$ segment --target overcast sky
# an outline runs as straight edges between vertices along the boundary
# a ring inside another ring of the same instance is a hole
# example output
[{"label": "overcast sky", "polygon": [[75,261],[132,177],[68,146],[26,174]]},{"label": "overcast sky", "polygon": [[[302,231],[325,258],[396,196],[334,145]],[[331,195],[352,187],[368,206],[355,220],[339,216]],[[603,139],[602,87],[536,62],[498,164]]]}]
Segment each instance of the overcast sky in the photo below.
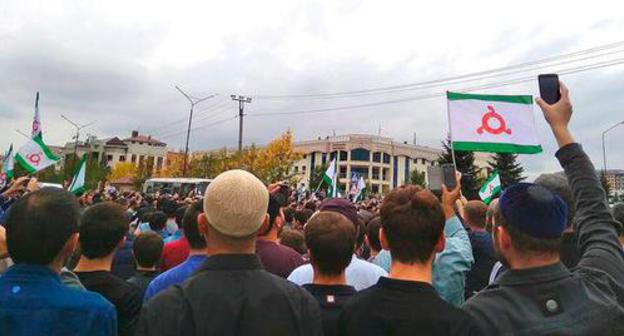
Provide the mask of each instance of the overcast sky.
[{"label": "overcast sky", "polygon": [[[621,2],[591,1],[572,8],[567,1],[524,1],[514,4],[498,1],[263,1],[169,1],[158,4],[154,1],[40,1],[4,0],[0,2],[0,149],[5,150],[11,142],[19,146],[26,140],[14,130],[29,132],[35,91],[41,91],[40,107],[45,140],[59,146],[70,140],[74,129],[60,117],[61,113],[79,123],[97,122],[83,131],[100,137],[127,136],[133,128],[167,142],[172,148],[183,148],[189,104],[174,88],[176,84],[197,97],[219,92],[217,97],[197,105],[191,150],[237,145],[237,105],[228,98],[233,93],[256,97],[246,108],[245,143],[264,143],[290,127],[298,140],[343,133],[378,133],[402,141],[412,141],[414,132],[420,145],[437,146],[446,133],[446,102],[442,96],[390,104],[315,113],[254,116],[264,113],[304,111],[406,99],[532,76],[542,72],[559,71],[623,58],[616,50],[607,55],[504,76],[450,85],[382,94],[327,99],[262,99],[262,96],[317,94],[360,90],[427,81],[508,66],[613,43],[624,39],[624,6]],[[600,134],[605,128],[624,119],[624,64],[561,76],[571,89],[575,112],[572,129],[597,165],[602,165]],[[559,169],[553,157],[555,145],[536,106],[536,118],[545,154],[521,157],[530,175]],[[609,168],[624,168],[624,126],[609,133],[607,140]],[[475,92],[510,94],[538,94],[537,81],[487,89]]]}]

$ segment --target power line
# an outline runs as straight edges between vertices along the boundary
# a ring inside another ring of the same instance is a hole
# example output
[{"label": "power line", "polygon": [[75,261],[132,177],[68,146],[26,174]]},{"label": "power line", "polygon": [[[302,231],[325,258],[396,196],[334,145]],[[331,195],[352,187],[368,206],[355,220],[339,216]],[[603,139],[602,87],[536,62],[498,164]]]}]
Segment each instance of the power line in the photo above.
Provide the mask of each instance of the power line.
[{"label": "power line", "polygon": [[[228,121],[237,119],[238,117],[237,115],[232,117],[222,119],[212,123],[206,125],[198,126],[195,127],[191,129],[192,131],[200,129],[212,127],[223,123]],[[185,130],[163,136],[160,138],[168,138],[183,134],[187,131]]]},{"label": "power line", "polygon": [[[323,108],[288,112],[273,112],[255,113],[249,117],[273,116],[282,115],[289,115],[312,114],[351,109],[372,107],[413,101],[427,99],[444,96],[444,92],[433,93],[398,99],[381,101],[377,102],[362,104]],[[462,92],[466,92],[483,89],[487,89],[534,81],[536,76],[529,76],[520,78],[512,79],[456,90]],[[572,74],[601,68],[623,64],[624,58],[620,58],[614,60],[566,69],[561,70],[558,74],[563,75]]]},{"label": "power line", "polygon": [[[185,118],[174,120],[176,121],[169,122],[164,125],[159,126],[155,128],[151,129],[151,132],[147,132],[152,135],[160,133],[167,133],[166,129],[187,121],[189,119]],[[216,103],[211,105],[204,109],[195,112],[196,115],[202,113],[211,111],[216,110],[228,104],[229,100],[222,100],[220,103]]]},{"label": "power line", "polygon": [[552,62],[557,60],[589,54],[605,50],[612,49],[624,46],[624,41],[621,41],[609,44],[560,55],[548,57],[536,60],[498,68],[455,76],[432,80],[391,86],[368,89],[328,93],[291,95],[257,95],[253,98],[262,99],[285,99],[308,98],[343,98],[342,96],[354,95],[368,93],[382,93],[389,91],[433,84],[441,83],[473,77],[486,75],[498,72],[504,71]]}]

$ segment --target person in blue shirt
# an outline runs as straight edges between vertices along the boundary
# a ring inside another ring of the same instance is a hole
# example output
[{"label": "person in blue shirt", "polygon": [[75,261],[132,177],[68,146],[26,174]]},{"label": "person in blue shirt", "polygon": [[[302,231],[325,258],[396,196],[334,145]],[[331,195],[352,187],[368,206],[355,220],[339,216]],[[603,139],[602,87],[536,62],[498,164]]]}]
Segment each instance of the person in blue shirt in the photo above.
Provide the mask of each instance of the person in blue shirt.
[{"label": "person in blue shirt", "polygon": [[74,251],[78,242],[79,205],[75,197],[65,190],[54,188],[44,188],[20,198],[12,207],[6,223],[7,244],[9,255],[15,263],[0,278],[0,330],[3,335],[21,336],[42,335],[84,335],[107,336],[116,334],[117,326],[115,308],[99,294],[70,287],[63,284],[59,275],[66,260]]},{"label": "person in blue shirt", "polygon": [[206,253],[206,243],[202,235],[199,233],[197,219],[199,215],[203,213],[203,206],[202,202],[197,202],[188,207],[182,220],[184,233],[190,247],[190,254],[186,261],[163,273],[158,276],[149,283],[144,295],[144,303],[160,292],[171,286],[182,283],[194,273],[204,262],[207,258]]}]

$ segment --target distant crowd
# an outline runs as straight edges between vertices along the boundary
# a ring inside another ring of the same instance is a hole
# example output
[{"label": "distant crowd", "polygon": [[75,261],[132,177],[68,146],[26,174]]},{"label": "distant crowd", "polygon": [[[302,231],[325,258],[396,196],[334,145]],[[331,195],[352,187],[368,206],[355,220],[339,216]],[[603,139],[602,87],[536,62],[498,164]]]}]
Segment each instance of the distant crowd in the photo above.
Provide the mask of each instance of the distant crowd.
[{"label": "distant crowd", "polygon": [[17,335],[451,335],[624,335],[624,203],[610,207],[591,161],[569,131],[573,108],[566,88],[562,84],[561,99],[553,105],[537,100],[559,146],[556,156],[566,175],[543,174],[533,182],[506,186],[500,196],[489,204],[461,197],[461,173],[453,190],[443,186],[441,196],[415,184],[397,187],[382,198],[372,198],[355,203],[347,199],[304,196],[278,182],[267,186],[247,171],[231,170],[217,176],[202,195],[120,193],[111,187],[77,197],[62,189],[39,187],[35,178],[18,178],[0,193],[0,335]]}]

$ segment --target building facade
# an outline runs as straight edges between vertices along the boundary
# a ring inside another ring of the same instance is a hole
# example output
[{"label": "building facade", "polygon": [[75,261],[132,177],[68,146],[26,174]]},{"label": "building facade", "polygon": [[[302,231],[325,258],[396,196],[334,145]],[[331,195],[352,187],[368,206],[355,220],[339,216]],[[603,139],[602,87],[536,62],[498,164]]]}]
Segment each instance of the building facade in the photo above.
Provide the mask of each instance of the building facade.
[{"label": "building facade", "polygon": [[607,182],[610,187],[611,191],[611,195],[617,196],[624,195],[624,170],[618,169],[611,169],[607,170],[605,175]]},{"label": "building facade", "polygon": [[411,174],[415,170],[425,173],[426,179],[427,167],[437,165],[437,159],[441,153],[440,149],[399,142],[387,137],[359,134],[344,135],[321,138],[315,140],[298,142],[294,144],[295,150],[302,154],[303,158],[293,166],[294,172],[300,175],[300,183],[303,187],[314,190],[319,186],[309,186],[310,177],[324,164],[328,165],[335,157],[337,165],[340,190],[350,190],[352,175],[362,176],[366,182],[368,191],[374,194],[385,193],[394,188],[409,183]]},{"label": "building facade", "polygon": [[74,154],[80,157],[86,153],[93,160],[95,160],[112,169],[116,164],[129,162],[137,166],[142,165],[149,165],[154,173],[161,170],[166,166],[168,150],[166,143],[160,141],[150,136],[142,135],[137,131],[132,131],[131,136],[127,138],[123,139],[116,137],[104,139],[98,139],[94,137],[89,137],[85,142],[70,142],[64,145],[62,153],[65,158]]}]

